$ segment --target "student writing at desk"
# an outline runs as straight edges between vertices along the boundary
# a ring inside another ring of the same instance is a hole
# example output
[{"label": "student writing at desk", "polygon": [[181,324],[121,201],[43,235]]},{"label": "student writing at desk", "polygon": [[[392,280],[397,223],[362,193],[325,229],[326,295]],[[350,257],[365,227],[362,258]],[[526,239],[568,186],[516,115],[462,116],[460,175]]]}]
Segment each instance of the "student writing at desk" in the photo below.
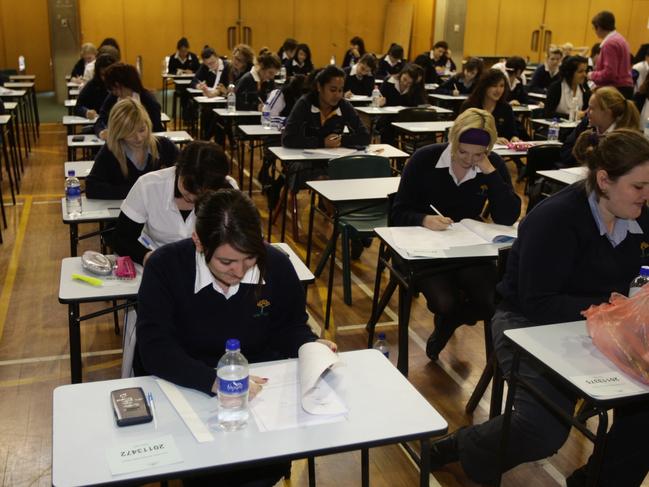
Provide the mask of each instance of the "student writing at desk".
[{"label": "student writing at desk", "polygon": [[269,93],[274,89],[274,79],[281,67],[280,60],[278,56],[269,52],[264,52],[258,56],[255,64],[251,70],[240,78],[236,85],[235,91],[236,95],[236,106],[237,110],[259,110],[267,98]]},{"label": "student writing at desk", "polygon": [[462,105],[461,111],[471,108],[478,108],[483,109],[490,113],[494,118],[498,137],[497,143],[504,144],[518,140],[517,131],[513,111],[511,107],[507,102],[508,81],[505,75],[502,71],[495,69],[490,69],[481,77],[475,89],[466,101]]},{"label": "student writing at desk", "polygon": [[[418,150],[406,164],[392,210],[392,223],[396,226],[423,226],[433,231],[445,231],[453,222],[468,218],[480,220],[484,206],[488,201],[491,217],[496,224],[511,225],[519,218],[521,203],[513,188],[508,170],[502,159],[491,151],[497,136],[493,117],[484,110],[472,108],[463,112],[456,120],[449,135],[450,143],[429,145]],[[435,314],[435,329],[427,340],[426,353],[431,360],[435,360],[456,329],[463,324],[474,325],[476,321],[490,318],[494,310],[494,294],[496,271],[494,263],[468,264],[452,271],[438,273],[417,281],[417,287],[426,297],[428,309]],[[443,214],[436,214],[432,207]]]},{"label": "student writing at desk", "polygon": [[243,75],[251,70],[254,64],[254,53],[250,46],[243,44],[237,44],[232,51],[232,56],[231,69],[229,75],[228,84],[236,84],[237,82]]},{"label": "student writing at desk", "polygon": [[114,250],[121,255],[128,255],[136,262],[145,264],[150,255],[160,246],[186,238],[190,236],[195,224],[194,204],[199,195],[206,191],[232,187],[237,188],[236,182],[229,176],[229,162],[221,147],[211,142],[194,141],[186,145],[173,167],[151,172],[139,178],[122,204],[114,236]]},{"label": "student writing at desk", "polygon": [[84,43],[81,48],[81,54],[80,58],[74,66],[71,73],[71,82],[75,82],[80,84],[86,81],[83,76],[87,65],[94,63],[97,55],[97,50],[94,44],[90,43]]},{"label": "student writing at desk", "polygon": [[299,44],[296,48],[295,53],[291,61],[285,64],[288,78],[298,74],[304,75],[308,75],[313,71],[314,67],[311,58],[311,52],[309,46],[306,44]]},{"label": "student writing at desk", "polygon": [[[156,251],[147,264],[138,296],[137,345],[144,372],[158,376],[177,384],[211,394],[217,393],[216,367],[228,338],[238,338],[241,344],[241,351],[250,363],[297,357],[298,348],[303,344],[318,339],[307,324],[306,303],[304,291],[289,259],[282,252],[263,242],[260,216],[253,202],[243,193],[231,189],[205,193],[196,203],[196,226],[191,238],[167,245]],[[185,486],[206,485],[225,485],[233,487],[271,487],[283,476],[289,466],[288,461],[259,467],[255,467],[183,481]],[[251,395],[264,392],[261,388],[265,380],[251,375]],[[326,340],[319,340],[335,351],[337,345]]]},{"label": "student writing at desk", "polygon": [[177,51],[169,57],[168,68],[168,73],[173,74],[194,74],[199,68],[199,63],[197,55],[189,50],[190,48],[189,42],[186,37],[183,37],[177,41]]},{"label": "student writing at desk", "polygon": [[146,110],[152,123],[153,132],[163,132],[164,128],[161,121],[161,108],[154,95],[143,87],[139,74],[134,66],[121,63],[115,63],[107,68],[104,75],[104,82],[110,94],[105,99],[100,110],[98,119],[94,127],[95,134],[104,140],[107,140],[107,124],[109,115],[111,110],[118,100],[129,98],[133,98],[140,102]]},{"label": "student writing at desk", "polygon": [[467,94],[470,94],[476,86],[477,82],[482,75],[484,64],[481,58],[470,57],[462,67],[462,72],[451,77],[437,88],[436,93],[447,94],[455,96]]},{"label": "student writing at desk", "polygon": [[545,93],[551,84],[559,79],[559,67],[563,58],[561,48],[554,46],[556,47],[550,47],[547,53],[545,62],[537,67],[534,72],[528,88],[529,92]]},{"label": "student writing at desk", "polygon": [[354,64],[358,63],[362,57],[366,54],[365,44],[363,39],[355,35],[350,41],[350,46],[347,50],[343,59],[342,65],[343,69],[350,67]]},{"label": "student writing at desk", "polygon": [[397,43],[392,43],[384,57],[379,60],[376,76],[379,79],[383,79],[390,75],[395,74],[401,71],[405,64],[403,47]]},{"label": "student writing at desk", "polygon": [[223,61],[217,54],[215,50],[209,46],[205,46],[201,53],[202,62],[190,84],[193,87],[202,90],[204,95],[209,97],[224,96],[227,92],[227,87],[230,76],[231,65],[227,61]]},{"label": "student writing at desk", "polygon": [[345,74],[344,94],[345,98],[351,98],[352,95],[358,95],[371,96],[375,85],[374,73],[377,67],[376,57],[370,53],[365,53],[354,66],[344,68]]},{"label": "student writing at desk", "polygon": [[131,97],[117,102],[111,111],[108,121],[108,138],[106,144],[99,150],[91,171],[86,181],[86,194],[88,198],[107,199],[124,199],[138,178],[148,172],[173,165],[178,155],[178,149],[172,141],[165,137],[154,136],[151,129],[152,125],[147,113],[143,106]]},{"label": "student writing at desk", "polygon": [[435,43],[431,50],[417,56],[414,63],[421,66],[424,69],[425,83],[439,83],[442,76],[456,72],[456,66],[450,56],[450,52],[448,43],[442,40]]},{"label": "student writing at desk", "polygon": [[[505,376],[510,372],[513,350],[504,337],[505,330],[547,324],[581,320],[581,312],[591,305],[606,302],[613,291],[627,295],[630,281],[636,276],[641,265],[649,263],[649,211],[646,206],[649,195],[649,141],[636,131],[621,128],[602,136],[589,132],[581,134],[574,153],[588,168],[587,182],[574,184],[538,204],[521,224],[507,264],[506,276],[497,287],[502,299],[492,320],[494,350]],[[649,409],[646,404],[636,404],[615,410],[614,421],[606,439],[598,487],[638,487],[649,470]],[[541,405],[522,387],[516,390],[505,462],[505,471],[521,463],[543,459],[555,453],[567,439],[570,427]],[[465,472],[474,482],[492,484],[497,476],[498,456],[503,417],[499,416],[480,425],[464,428],[432,445],[431,459],[433,468],[459,460]],[[568,416],[575,410],[576,398],[531,359],[522,356],[519,373]],[[567,479],[568,487],[586,486],[583,466]]]},{"label": "student writing at desk", "polygon": [[98,56],[96,60],[93,77],[84,85],[79,94],[74,110],[74,114],[92,120],[96,119],[104,101],[109,94],[104,81],[105,72],[108,67],[117,62],[117,58],[112,54],[105,53]]}]

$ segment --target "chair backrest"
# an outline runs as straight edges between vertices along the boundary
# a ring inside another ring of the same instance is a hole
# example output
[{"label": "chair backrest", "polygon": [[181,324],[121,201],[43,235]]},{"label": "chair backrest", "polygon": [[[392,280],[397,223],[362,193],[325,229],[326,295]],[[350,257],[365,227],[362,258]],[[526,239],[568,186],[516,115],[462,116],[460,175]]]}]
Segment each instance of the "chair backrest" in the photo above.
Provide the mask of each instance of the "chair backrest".
[{"label": "chair backrest", "polygon": [[541,145],[537,146],[534,146],[529,149],[527,155],[527,166],[526,173],[528,186],[530,186],[536,181],[536,173],[540,170],[548,170],[557,168],[557,162],[560,161],[560,154],[561,146],[557,145]]},{"label": "chair backrest", "polygon": [[[361,179],[366,178],[389,177],[393,175],[389,159],[385,157],[374,155],[367,155],[361,154],[334,159],[329,161],[328,172],[330,179]],[[338,203],[337,208],[343,213],[347,213],[346,219],[374,219],[381,215],[387,215],[387,211],[388,203],[386,199],[381,199],[374,201],[367,201],[364,209],[358,210],[358,202]],[[349,214],[348,211],[354,212]]]},{"label": "chair backrest", "polygon": [[408,108],[401,110],[398,114],[398,122],[411,122],[434,121],[438,121],[443,119],[444,117],[433,109],[432,108],[418,107],[414,107],[412,108]]}]

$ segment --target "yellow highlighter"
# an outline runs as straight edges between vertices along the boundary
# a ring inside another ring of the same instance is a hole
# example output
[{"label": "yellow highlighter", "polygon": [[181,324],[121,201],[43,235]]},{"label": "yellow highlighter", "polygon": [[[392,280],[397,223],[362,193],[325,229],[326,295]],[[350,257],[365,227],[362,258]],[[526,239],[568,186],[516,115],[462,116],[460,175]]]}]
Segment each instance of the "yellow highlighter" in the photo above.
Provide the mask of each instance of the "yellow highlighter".
[{"label": "yellow highlighter", "polygon": [[97,278],[92,277],[76,273],[75,273],[71,275],[72,279],[80,280],[85,282],[91,285],[99,287],[103,285],[103,281]]}]

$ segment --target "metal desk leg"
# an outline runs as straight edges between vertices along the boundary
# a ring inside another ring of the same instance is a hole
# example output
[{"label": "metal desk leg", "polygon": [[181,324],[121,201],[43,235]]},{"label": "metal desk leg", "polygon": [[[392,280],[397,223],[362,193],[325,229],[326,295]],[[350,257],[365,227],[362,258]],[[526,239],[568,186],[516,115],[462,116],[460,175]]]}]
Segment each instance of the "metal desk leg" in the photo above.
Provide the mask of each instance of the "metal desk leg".
[{"label": "metal desk leg", "polygon": [[589,487],[596,487],[598,484],[601,467],[604,455],[604,449],[606,441],[606,435],[608,427],[608,411],[599,409],[598,414],[599,419],[592,457],[589,462],[586,485]]},{"label": "metal desk leg", "polygon": [[315,470],[315,458],[313,457],[309,457],[307,458],[308,468],[308,483],[309,487],[315,487],[316,485]]},{"label": "metal desk leg", "polygon": [[420,441],[420,451],[421,449],[419,467],[420,465],[420,487],[429,487],[430,465],[430,439],[427,438]]},{"label": "metal desk leg", "polygon": [[36,129],[38,138],[40,138],[40,118],[38,108],[35,86],[31,88],[31,92],[33,104],[36,127]]},{"label": "metal desk leg", "polygon": [[399,300],[398,333],[399,337],[397,366],[398,370],[405,376],[408,377],[408,359],[409,349],[408,336],[409,320],[412,297],[412,294],[410,290],[411,286],[406,286],[400,282],[399,287]]},{"label": "metal desk leg", "polygon": [[79,315],[79,303],[73,303],[69,305],[69,339],[70,357],[71,379],[71,383],[80,383],[82,380],[81,357],[80,328],[80,323],[78,319]]},{"label": "metal desk leg", "polygon": [[15,207],[16,204],[14,185],[14,179],[12,175],[11,168],[12,164],[10,160],[9,153],[7,149],[7,144],[9,143],[8,130],[7,133],[0,133],[0,143],[2,146],[2,154],[5,160],[5,166],[6,170],[9,180],[9,184],[12,198],[12,202]]},{"label": "metal desk leg", "polygon": [[71,257],[77,257],[78,235],[78,223],[70,223],[70,253]]},{"label": "metal desk leg", "polygon": [[310,260],[312,248],[312,239],[314,218],[315,208],[315,199],[316,195],[315,191],[311,191],[311,198],[309,214],[308,233],[307,240],[307,244],[306,263],[307,269],[310,265]]},{"label": "metal desk leg", "polygon": [[330,257],[330,264],[328,281],[327,300],[326,304],[325,323],[325,329],[328,330],[329,329],[329,325],[331,313],[331,307],[333,288],[334,274],[335,268],[336,246],[339,231],[338,228],[338,218],[336,217],[333,222],[334,226],[332,237],[332,245]]},{"label": "metal desk leg", "polygon": [[369,451],[366,447],[361,450],[361,467],[362,487],[369,487]]}]

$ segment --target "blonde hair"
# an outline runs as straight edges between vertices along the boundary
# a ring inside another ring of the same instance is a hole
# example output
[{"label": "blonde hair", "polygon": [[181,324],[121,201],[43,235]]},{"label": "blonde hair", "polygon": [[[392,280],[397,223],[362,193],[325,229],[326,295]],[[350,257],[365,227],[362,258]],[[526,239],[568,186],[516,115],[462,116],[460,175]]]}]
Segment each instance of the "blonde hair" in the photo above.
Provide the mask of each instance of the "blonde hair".
[{"label": "blonde hair", "polygon": [[470,108],[459,114],[450,130],[449,136],[449,140],[451,144],[451,152],[455,155],[459,147],[459,140],[461,135],[469,129],[479,129],[488,133],[490,138],[490,142],[487,148],[487,152],[491,151],[497,139],[497,132],[494,117],[487,111],[477,108]]},{"label": "blonde hair", "polygon": [[615,118],[615,129],[628,128],[638,130],[639,126],[639,112],[632,100],[627,100],[615,87],[608,86],[598,88],[594,91],[592,97],[600,109],[605,110],[610,110]]},{"label": "blonde hair", "polygon": [[143,123],[147,128],[148,133],[147,148],[150,152],[154,163],[157,164],[159,157],[157,143],[155,137],[152,133],[152,123],[146,110],[141,103],[132,98],[128,98],[119,101],[112,107],[108,120],[108,136],[106,144],[108,148],[118,160],[122,174],[126,178],[128,175],[127,157],[123,146],[123,140],[138,130]]},{"label": "blonde hair", "polygon": [[97,55],[97,50],[93,43],[84,43],[81,47],[81,56],[85,55],[87,53],[92,53],[93,55]]}]

